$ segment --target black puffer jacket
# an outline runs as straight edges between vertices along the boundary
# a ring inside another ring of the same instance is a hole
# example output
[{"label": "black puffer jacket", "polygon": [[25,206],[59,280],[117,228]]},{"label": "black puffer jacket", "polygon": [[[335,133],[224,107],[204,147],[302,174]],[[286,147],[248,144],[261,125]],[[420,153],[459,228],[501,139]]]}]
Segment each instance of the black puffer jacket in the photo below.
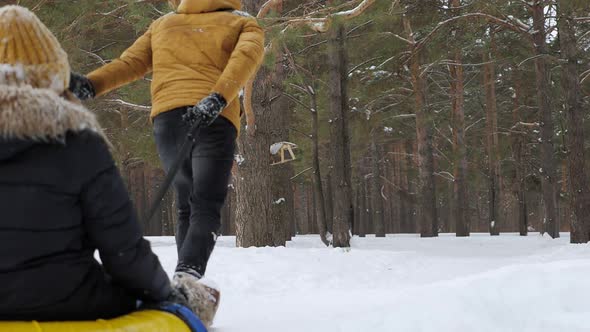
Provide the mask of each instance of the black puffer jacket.
[{"label": "black puffer jacket", "polygon": [[[170,292],[169,280],[147,241],[143,239],[132,205],[105,141],[92,115],[80,106],[66,101],[49,91],[0,87],[0,320],[67,320],[108,318],[127,313],[135,308],[136,300],[158,301],[166,299]],[[92,255],[98,249],[103,266],[96,261]]]}]

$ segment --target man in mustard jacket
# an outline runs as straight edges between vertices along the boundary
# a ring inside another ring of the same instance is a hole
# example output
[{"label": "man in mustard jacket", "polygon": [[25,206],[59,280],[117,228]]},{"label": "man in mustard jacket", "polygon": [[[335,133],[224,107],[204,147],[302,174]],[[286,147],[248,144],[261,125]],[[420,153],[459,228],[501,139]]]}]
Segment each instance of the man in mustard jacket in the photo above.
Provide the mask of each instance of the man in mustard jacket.
[{"label": "man in mustard jacket", "polygon": [[190,127],[182,118],[186,113],[196,109],[213,114],[222,113],[210,126],[201,129],[190,154],[183,163],[174,183],[178,209],[178,226],[176,234],[178,261],[175,277],[187,275],[200,279],[204,274],[220,225],[220,212],[227,193],[240,121],[239,91],[256,72],[263,59],[264,51],[264,32],[253,17],[240,11],[240,0],[169,0],[175,11],[153,22],[145,34],[141,37],[117,59],[85,76],[73,74],[70,88],[81,100],[103,95],[153,72],[151,88],[153,109],[151,113],[159,156],[166,170],[170,168]]}]

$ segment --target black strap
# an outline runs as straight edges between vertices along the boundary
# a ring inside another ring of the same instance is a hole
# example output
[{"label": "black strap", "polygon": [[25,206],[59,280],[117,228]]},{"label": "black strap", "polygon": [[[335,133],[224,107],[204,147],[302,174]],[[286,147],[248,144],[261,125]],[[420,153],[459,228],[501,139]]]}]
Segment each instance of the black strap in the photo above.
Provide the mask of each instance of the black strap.
[{"label": "black strap", "polygon": [[149,224],[159,207],[164,197],[168,191],[174,179],[180,168],[180,166],[188,154],[192,147],[196,137],[201,127],[201,122],[199,118],[191,127],[176,158],[168,171],[164,181],[151,204],[146,217],[144,225]]}]

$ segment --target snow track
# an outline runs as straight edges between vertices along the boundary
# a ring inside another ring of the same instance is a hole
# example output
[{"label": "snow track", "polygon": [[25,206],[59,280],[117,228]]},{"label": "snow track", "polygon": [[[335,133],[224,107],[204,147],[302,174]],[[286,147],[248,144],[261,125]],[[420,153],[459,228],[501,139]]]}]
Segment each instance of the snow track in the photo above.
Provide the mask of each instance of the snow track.
[{"label": "snow track", "polygon": [[[323,248],[318,236],[298,236],[284,248],[234,248],[234,237],[221,237],[212,257],[207,276],[215,281],[222,290],[222,303],[213,331],[221,332],[336,331],[479,331],[590,331],[590,245],[570,245],[566,234],[560,239],[554,240],[535,234],[525,238],[512,234],[504,234],[498,237],[476,234],[468,239],[445,235],[432,239],[421,239],[413,235],[398,235],[385,238],[354,238],[352,251]],[[176,259],[174,239],[167,237],[150,238],[167,271],[172,273]]]}]

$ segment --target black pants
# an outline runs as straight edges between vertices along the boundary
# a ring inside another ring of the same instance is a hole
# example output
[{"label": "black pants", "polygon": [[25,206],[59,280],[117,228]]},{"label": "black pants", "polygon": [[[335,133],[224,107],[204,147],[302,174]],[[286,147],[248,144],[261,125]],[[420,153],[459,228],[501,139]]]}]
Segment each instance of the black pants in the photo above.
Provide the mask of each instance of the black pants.
[{"label": "black pants", "polygon": [[[173,183],[176,194],[176,202],[178,210],[178,221],[176,235],[178,254],[178,266],[192,268],[202,276],[205,272],[208,261],[215,244],[216,235],[220,227],[220,214],[227,194],[236,144],[237,130],[230,121],[221,116],[211,125],[200,129],[190,153],[186,156]],[[182,115],[186,112],[186,108],[180,108],[158,115],[154,120],[154,131],[158,152],[165,170],[169,170],[181,147],[188,133],[189,127],[182,119]]]}]

